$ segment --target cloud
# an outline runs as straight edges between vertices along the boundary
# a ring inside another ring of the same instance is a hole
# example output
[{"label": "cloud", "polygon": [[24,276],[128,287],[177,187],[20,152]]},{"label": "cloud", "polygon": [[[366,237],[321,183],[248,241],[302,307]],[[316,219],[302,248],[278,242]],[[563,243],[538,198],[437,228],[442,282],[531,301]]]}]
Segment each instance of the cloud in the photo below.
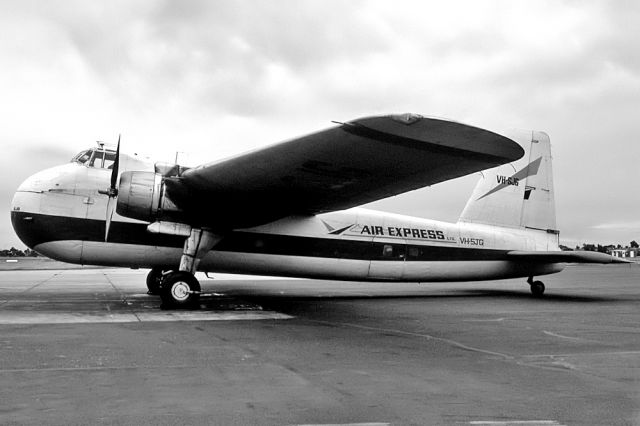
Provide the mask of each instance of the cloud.
[{"label": "cloud", "polygon": [[92,78],[96,78],[123,101],[131,102],[139,108],[157,109],[157,105],[192,104],[218,112],[247,116],[263,115],[279,109],[281,102],[273,102],[279,98],[291,101],[317,95],[305,82],[308,77],[321,74],[334,63],[344,61],[357,62],[371,54],[385,52],[392,48],[379,18],[367,14],[362,2],[339,2],[289,1],[275,5],[265,1],[194,1],[184,2],[166,1],[162,2],[117,2],[86,4],[81,2],[45,7],[40,16],[57,36],[66,38],[69,44],[64,49],[68,52],[75,52]]},{"label": "cloud", "polygon": [[[559,225],[569,235],[603,231],[591,227],[592,223],[631,222],[638,205],[639,184],[633,179],[640,154],[637,118],[640,102],[640,53],[635,36],[640,19],[640,3],[553,1],[523,2],[501,1],[297,1],[177,1],[43,2],[28,0],[0,4],[0,20],[5,36],[0,41],[4,67],[0,71],[0,114],[4,117],[0,141],[34,146],[35,151],[53,146],[67,147],[69,155],[48,155],[39,166],[47,167],[94,143],[95,139],[114,140],[122,132],[126,148],[168,159],[178,150],[195,152],[208,161],[327,127],[329,120],[347,120],[368,114],[409,111],[442,116],[496,130],[514,127],[547,130],[553,143]],[[386,203],[384,207],[454,221],[475,180],[470,179],[440,194],[437,188]],[[35,163],[18,160],[33,155],[26,151],[9,162],[18,180],[26,177]],[[8,182],[6,187],[8,195],[18,182]]]},{"label": "cloud", "polygon": [[11,209],[11,201],[18,186],[29,176],[41,170],[70,161],[75,152],[68,149],[61,143],[53,143],[46,145],[35,144],[29,140],[8,140],[0,139],[0,144],[3,148],[2,156],[0,156],[0,168],[3,177],[0,186],[0,211],[2,219],[0,223],[0,249],[7,248],[11,246],[23,247],[13,232],[8,214]]},{"label": "cloud", "polygon": [[593,229],[612,230],[616,230],[633,231],[640,234],[640,221],[632,221],[630,222],[623,222],[603,223],[591,226]]}]

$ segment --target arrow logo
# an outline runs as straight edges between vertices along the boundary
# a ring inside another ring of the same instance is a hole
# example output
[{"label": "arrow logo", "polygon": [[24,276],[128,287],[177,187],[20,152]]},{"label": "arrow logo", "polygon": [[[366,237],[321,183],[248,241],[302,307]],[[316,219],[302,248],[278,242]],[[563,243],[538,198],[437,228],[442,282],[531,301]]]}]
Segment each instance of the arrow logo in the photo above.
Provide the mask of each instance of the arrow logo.
[{"label": "arrow logo", "polygon": [[321,221],[327,229],[328,230],[330,235],[339,235],[345,231],[353,227],[355,225],[353,224],[349,225],[345,227],[338,229],[336,229],[323,220],[321,220]]},{"label": "arrow logo", "polygon": [[533,176],[537,174],[543,157],[539,157],[539,158],[533,161],[526,166],[522,169],[518,171],[508,179],[503,179],[499,184],[483,195],[477,199],[477,201],[490,195],[510,185],[515,185],[511,182],[516,182],[515,184],[517,187],[517,182],[530,176]]}]

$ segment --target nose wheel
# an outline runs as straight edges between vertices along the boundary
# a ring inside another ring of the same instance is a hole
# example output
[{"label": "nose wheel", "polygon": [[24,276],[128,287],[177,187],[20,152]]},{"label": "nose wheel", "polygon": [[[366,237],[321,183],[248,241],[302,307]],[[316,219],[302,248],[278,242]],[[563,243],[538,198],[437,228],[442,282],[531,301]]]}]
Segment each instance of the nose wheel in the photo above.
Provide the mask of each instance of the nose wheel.
[{"label": "nose wheel", "polygon": [[545,284],[541,281],[533,281],[533,277],[530,277],[528,281],[532,295],[536,297],[540,297],[544,294],[545,288]]},{"label": "nose wheel", "polygon": [[160,296],[162,303],[161,308],[166,309],[177,309],[182,308],[190,309],[197,308],[199,304],[201,289],[199,282],[191,272],[181,271],[175,271],[164,276],[160,290]]}]

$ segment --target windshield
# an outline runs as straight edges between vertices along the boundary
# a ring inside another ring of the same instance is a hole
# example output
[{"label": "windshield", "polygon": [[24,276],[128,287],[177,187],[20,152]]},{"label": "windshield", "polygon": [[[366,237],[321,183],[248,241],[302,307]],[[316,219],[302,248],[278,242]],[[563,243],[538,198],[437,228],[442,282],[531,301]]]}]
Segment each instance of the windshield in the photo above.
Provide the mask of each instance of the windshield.
[{"label": "windshield", "polygon": [[83,151],[76,155],[71,161],[79,164],[83,164],[89,167],[108,169],[112,169],[114,164],[116,155],[115,151],[100,149],[88,149],[90,150]]},{"label": "windshield", "polygon": [[75,156],[73,157],[72,162],[76,162],[80,164],[83,164],[87,162],[91,157],[92,150],[87,150],[79,153]]}]

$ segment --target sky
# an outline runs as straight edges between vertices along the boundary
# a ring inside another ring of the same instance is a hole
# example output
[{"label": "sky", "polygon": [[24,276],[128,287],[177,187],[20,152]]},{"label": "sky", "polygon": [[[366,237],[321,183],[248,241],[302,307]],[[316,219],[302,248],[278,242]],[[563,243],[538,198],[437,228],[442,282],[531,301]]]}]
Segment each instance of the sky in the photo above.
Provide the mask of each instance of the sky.
[{"label": "sky", "polygon": [[[640,239],[640,11],[637,1],[337,1],[333,0],[171,1],[0,1],[0,137],[1,155],[0,206],[0,248],[24,246],[12,232],[9,216],[12,195],[21,182],[36,171],[66,162],[77,152],[95,145],[96,139],[114,143],[122,133],[122,149],[169,161],[178,153],[186,165],[208,162],[329,127],[332,123],[370,115],[406,112],[449,118],[501,133],[513,129],[543,130],[551,136],[558,222],[562,241],[569,245],[587,242],[624,244]],[[455,223],[478,178],[472,175],[378,202],[366,207]]]}]

